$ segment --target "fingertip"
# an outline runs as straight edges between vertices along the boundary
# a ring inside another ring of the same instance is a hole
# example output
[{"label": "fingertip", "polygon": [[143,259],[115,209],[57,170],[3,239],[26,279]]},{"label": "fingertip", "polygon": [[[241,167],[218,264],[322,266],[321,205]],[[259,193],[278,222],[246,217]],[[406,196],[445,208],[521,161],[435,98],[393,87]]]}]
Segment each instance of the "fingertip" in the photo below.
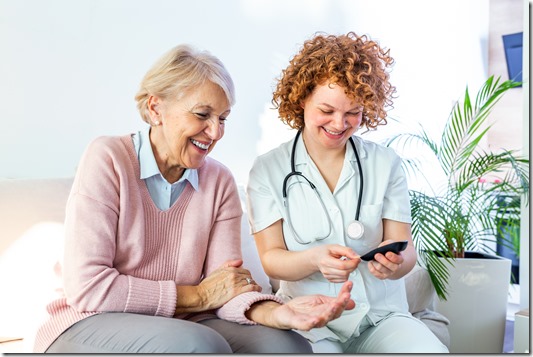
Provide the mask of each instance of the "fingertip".
[{"label": "fingertip", "polygon": [[349,300],[346,306],[345,310],[350,310],[354,309],[356,305],[354,300]]},{"label": "fingertip", "polygon": [[346,257],[352,260],[354,260],[360,257],[358,256],[360,255],[358,255],[352,250],[347,253],[349,254],[346,254]]},{"label": "fingertip", "polygon": [[350,303],[350,301],[354,301],[351,299],[351,297],[348,293],[345,300],[345,303],[346,305]]},{"label": "fingertip", "polygon": [[348,291],[348,292],[352,290],[353,284],[353,282],[349,280],[347,280],[343,285],[344,289]]},{"label": "fingertip", "polygon": [[320,321],[318,318],[314,318],[314,319],[310,321],[310,327],[306,330],[308,331],[313,328],[317,327]]}]

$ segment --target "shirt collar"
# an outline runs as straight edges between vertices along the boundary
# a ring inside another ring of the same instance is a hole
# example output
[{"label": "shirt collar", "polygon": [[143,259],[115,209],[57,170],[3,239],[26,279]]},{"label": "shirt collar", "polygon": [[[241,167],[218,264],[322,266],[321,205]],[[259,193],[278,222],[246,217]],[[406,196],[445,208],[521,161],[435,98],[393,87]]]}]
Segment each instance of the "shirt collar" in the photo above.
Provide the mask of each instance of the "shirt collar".
[{"label": "shirt collar", "polygon": [[[140,166],[140,179],[146,179],[155,175],[161,175],[162,176],[157,165],[150,141],[149,137],[150,127],[148,127],[144,130],[139,131],[139,145],[138,154]],[[185,170],[182,176],[176,183],[181,182],[185,180],[189,181],[195,190],[198,191],[199,183],[197,169],[185,169]]]},{"label": "shirt collar", "polygon": [[[357,136],[353,135],[352,137],[360,159],[366,158],[366,152],[365,148],[363,144],[363,139]],[[357,160],[353,151],[353,149],[352,145],[348,142],[347,143],[347,152],[350,158],[350,161],[354,162],[358,161]]]},{"label": "shirt collar", "polygon": [[[295,165],[307,164],[309,159],[309,158],[305,145],[302,135],[300,135],[296,144],[295,154],[292,158],[294,161]],[[297,137],[293,138],[292,145],[290,146],[291,154],[294,143],[294,139],[295,141]]]},{"label": "shirt collar", "polygon": [[[307,164],[310,159],[305,146],[302,135],[299,136],[296,146],[294,161],[295,165]],[[358,152],[359,158],[362,159],[366,157],[366,152],[361,142],[363,140],[356,136],[352,136],[355,145]],[[347,151],[345,157],[352,162],[356,162],[355,154],[353,151],[352,145],[347,141]],[[291,144],[290,149],[292,153],[292,146],[294,143],[295,137]]]}]

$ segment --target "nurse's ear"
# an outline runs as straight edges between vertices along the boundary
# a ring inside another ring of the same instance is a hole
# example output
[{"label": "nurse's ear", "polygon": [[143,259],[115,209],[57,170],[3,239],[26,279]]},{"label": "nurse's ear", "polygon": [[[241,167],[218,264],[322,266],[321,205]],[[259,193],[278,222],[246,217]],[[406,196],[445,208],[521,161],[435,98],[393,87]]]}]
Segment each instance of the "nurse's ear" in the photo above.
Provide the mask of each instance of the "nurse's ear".
[{"label": "nurse's ear", "polygon": [[300,117],[303,121],[305,110],[305,102],[306,101],[302,100],[299,105],[301,109],[301,113],[298,113],[298,117]]},{"label": "nurse's ear", "polygon": [[162,107],[162,101],[159,97],[151,95],[148,100],[147,104],[148,110],[150,117],[152,126],[157,126],[161,124],[162,122],[162,115],[161,111]]}]

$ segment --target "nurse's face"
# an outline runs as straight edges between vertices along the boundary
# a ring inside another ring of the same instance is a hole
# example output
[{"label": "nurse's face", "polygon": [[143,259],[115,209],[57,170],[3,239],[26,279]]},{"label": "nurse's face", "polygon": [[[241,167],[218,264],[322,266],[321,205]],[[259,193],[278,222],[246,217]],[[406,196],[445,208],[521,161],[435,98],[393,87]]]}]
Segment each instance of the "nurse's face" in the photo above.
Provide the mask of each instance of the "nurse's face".
[{"label": "nurse's face", "polygon": [[305,127],[303,134],[306,145],[312,145],[320,147],[322,149],[340,149],[344,150],[346,143],[349,138],[360,126],[362,119],[362,106],[345,94],[344,88],[335,84],[327,84],[317,86],[313,92],[307,97],[302,106],[304,110],[304,119]]},{"label": "nurse's face", "polygon": [[172,97],[162,100],[156,97],[150,97],[150,107],[157,114],[160,124],[151,128],[150,138],[158,167],[165,178],[170,182],[174,182],[179,179],[186,168],[199,168],[203,164],[206,157],[213,149],[216,143],[223,137],[225,122],[230,112],[230,105],[224,92],[218,85],[208,82],[199,87],[192,89],[177,99]]}]

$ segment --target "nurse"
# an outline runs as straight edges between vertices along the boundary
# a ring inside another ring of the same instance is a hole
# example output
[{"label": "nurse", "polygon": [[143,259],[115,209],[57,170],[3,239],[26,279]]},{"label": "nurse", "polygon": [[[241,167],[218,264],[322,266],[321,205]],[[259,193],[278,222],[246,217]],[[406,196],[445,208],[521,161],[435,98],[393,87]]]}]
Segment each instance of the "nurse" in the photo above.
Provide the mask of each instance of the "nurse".
[{"label": "nurse", "polygon": [[[386,123],[387,109],[391,109],[395,88],[389,81],[389,71],[394,62],[388,51],[367,37],[350,32],[344,35],[317,34],[306,42],[283,71],[273,95],[273,102],[283,123],[296,130],[294,139],[257,158],[250,172],[247,189],[250,224],[265,272],[272,278],[281,280],[277,296],[287,301],[298,296],[317,293],[335,296],[345,281],[353,281],[352,297],[357,307],[324,327],[300,333],[312,342],[328,339],[334,341],[346,353],[447,353],[447,349],[428,327],[409,313],[403,277],[415,266],[417,257],[411,235],[411,221],[408,188],[400,159],[393,150],[353,135],[360,129],[373,130]],[[358,258],[373,249],[395,241],[408,241],[407,249],[398,253],[376,254],[369,263]]]}]

